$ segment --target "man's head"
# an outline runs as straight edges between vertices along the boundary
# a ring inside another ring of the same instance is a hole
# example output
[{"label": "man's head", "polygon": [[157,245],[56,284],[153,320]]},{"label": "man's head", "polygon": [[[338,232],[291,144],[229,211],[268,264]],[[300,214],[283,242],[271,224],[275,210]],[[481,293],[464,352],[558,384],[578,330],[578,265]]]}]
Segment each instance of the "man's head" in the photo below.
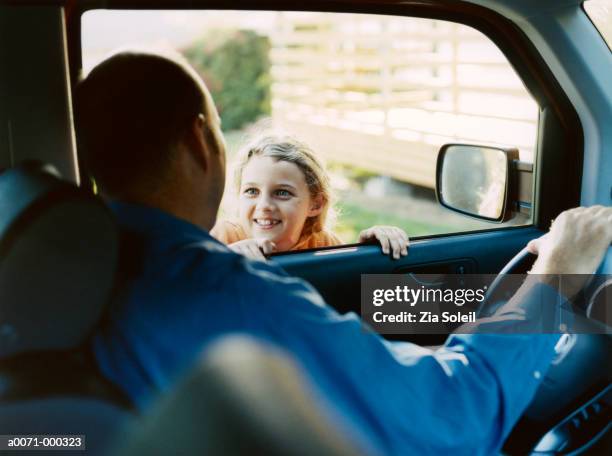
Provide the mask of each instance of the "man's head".
[{"label": "man's head", "polygon": [[139,52],[120,52],[97,65],[77,87],[75,99],[75,117],[81,157],[102,191],[112,198],[137,202],[155,206],[162,195],[164,209],[176,214],[186,210],[173,210],[173,206],[184,205],[188,201],[206,206],[207,216],[196,216],[193,221],[209,226],[210,214],[216,214],[224,186],[225,172],[225,152],[219,117],[211,97],[203,83],[193,69],[178,56],[170,56]]}]

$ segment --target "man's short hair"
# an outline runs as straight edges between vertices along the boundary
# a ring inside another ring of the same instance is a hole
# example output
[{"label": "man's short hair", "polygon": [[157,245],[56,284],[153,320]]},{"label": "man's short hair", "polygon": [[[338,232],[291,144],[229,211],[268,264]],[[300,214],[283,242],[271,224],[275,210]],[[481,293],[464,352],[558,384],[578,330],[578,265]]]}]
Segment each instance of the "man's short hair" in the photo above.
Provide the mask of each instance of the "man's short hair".
[{"label": "man's short hair", "polygon": [[142,52],[122,52],[112,56],[95,67],[77,87],[75,97],[75,119],[80,157],[100,188],[110,195],[121,195],[125,189],[134,184],[160,181],[171,160],[173,148],[195,118],[206,109],[203,84],[193,69],[178,58]]}]

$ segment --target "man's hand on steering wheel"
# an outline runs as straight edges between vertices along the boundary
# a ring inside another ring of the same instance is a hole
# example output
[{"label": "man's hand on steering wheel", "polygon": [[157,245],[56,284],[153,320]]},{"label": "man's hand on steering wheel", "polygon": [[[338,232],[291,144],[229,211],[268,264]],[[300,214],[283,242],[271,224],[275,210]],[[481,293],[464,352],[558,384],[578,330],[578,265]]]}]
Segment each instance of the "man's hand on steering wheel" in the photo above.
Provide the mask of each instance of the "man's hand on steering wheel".
[{"label": "man's hand on steering wheel", "polygon": [[568,296],[574,295],[581,289],[588,275],[593,274],[601,262],[609,245],[612,241],[612,207],[593,206],[575,208],[561,213],[551,226],[549,233],[530,242],[527,247],[530,252],[539,256],[529,273],[550,275],[554,274],[579,275],[564,281],[564,293]]}]

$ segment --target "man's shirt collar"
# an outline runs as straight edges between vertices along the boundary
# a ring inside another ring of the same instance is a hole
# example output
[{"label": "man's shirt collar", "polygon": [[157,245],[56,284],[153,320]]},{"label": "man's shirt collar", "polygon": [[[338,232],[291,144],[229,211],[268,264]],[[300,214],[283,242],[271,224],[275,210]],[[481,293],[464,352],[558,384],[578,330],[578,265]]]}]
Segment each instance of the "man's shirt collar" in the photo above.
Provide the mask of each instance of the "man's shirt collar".
[{"label": "man's shirt collar", "polygon": [[121,227],[129,230],[144,234],[150,237],[176,238],[179,237],[183,240],[200,241],[214,239],[207,231],[183,219],[178,218],[160,209],[137,204],[116,201],[112,201],[109,205],[117,217],[118,222]]}]

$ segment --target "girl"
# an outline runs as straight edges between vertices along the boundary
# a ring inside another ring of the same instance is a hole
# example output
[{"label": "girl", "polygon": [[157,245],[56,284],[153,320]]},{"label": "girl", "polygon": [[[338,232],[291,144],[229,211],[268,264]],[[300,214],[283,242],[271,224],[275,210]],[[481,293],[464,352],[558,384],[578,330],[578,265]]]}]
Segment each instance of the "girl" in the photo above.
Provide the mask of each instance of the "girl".
[{"label": "girl", "polygon": [[[241,153],[235,176],[238,193],[238,203],[239,213],[237,222],[219,221],[211,231],[212,235],[229,246],[233,250],[254,259],[265,259],[264,255],[276,252],[340,245],[342,241],[332,232],[326,229],[326,222],[330,217],[332,197],[328,175],[310,148],[302,142],[287,136],[263,136],[250,145]],[[387,226],[375,226],[360,233],[358,243],[375,238],[381,243],[383,253],[392,254],[395,259],[407,254],[408,236],[399,228]]]}]

